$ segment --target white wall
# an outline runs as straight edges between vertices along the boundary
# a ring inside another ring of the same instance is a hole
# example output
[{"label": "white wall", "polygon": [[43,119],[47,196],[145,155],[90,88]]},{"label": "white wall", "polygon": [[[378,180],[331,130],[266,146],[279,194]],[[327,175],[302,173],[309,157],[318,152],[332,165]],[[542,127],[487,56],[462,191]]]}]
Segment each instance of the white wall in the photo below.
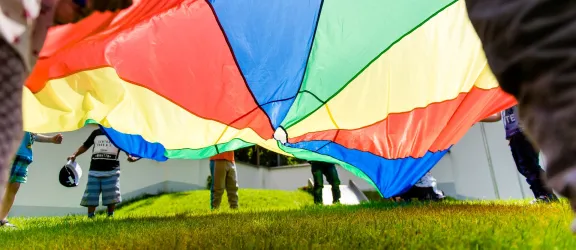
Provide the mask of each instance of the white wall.
[{"label": "white wall", "polygon": [[[484,125],[496,181],[492,181],[487,155],[482,136],[481,125],[475,125],[431,171],[439,183],[439,187],[449,195],[463,199],[496,199],[495,185],[501,199],[516,198],[527,198],[533,196],[524,179],[517,172],[504,136],[503,126],[499,123]],[[17,196],[11,215],[60,215],[70,213],[85,212],[79,205],[86,183],[86,175],[89,165],[89,154],[83,155],[77,159],[83,170],[84,174],[78,187],[68,188],[61,186],[58,181],[58,172],[66,161],[66,157],[75,151],[80,144],[88,137],[93,128],[84,128],[78,131],[64,133],[64,143],[59,145],[36,143],[34,147],[35,162],[30,166],[28,183],[23,184]],[[206,179],[210,174],[207,160],[172,160],[161,163],[144,159],[134,163],[128,163],[123,156],[121,163],[121,187],[124,200],[146,193],[155,193],[159,191],[180,191],[206,188]],[[292,190],[306,185],[311,175],[309,166],[275,168],[271,169],[257,167],[237,162],[239,183],[241,188]],[[362,189],[368,190],[373,188],[368,183],[339,167],[338,171],[343,184],[347,184],[349,180],[353,180]]]},{"label": "white wall", "polygon": [[[526,184],[525,180],[517,171],[509,149],[502,124],[498,123],[493,124],[483,124],[486,137],[487,146],[486,148],[482,134],[482,124],[477,124],[472,127],[466,135],[461,139],[432,171],[432,173],[440,183],[447,184],[452,182],[455,188],[446,194],[460,198],[483,199],[494,199],[527,198],[533,195]],[[491,158],[494,174],[494,179],[491,173],[489,162]]]}]

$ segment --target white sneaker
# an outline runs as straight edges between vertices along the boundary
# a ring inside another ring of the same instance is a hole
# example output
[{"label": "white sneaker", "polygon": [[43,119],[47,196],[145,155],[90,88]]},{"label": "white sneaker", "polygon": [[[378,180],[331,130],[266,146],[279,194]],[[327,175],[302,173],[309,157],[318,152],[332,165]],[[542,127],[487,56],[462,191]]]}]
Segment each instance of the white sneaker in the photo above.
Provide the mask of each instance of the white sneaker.
[{"label": "white sneaker", "polygon": [[16,228],[16,226],[8,222],[10,221],[6,220],[3,220],[1,221],[0,222],[0,227],[7,227]]}]

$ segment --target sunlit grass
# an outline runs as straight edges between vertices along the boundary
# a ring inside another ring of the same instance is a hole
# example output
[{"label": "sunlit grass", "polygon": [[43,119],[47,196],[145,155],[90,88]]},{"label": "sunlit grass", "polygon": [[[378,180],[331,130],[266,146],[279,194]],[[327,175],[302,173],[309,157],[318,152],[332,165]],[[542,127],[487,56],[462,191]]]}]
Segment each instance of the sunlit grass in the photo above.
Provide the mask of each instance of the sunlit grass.
[{"label": "sunlit grass", "polygon": [[[45,218],[15,218],[11,220],[21,228],[16,230],[0,230],[1,249],[213,249],[271,248],[279,249],[576,249],[576,240],[568,230],[572,215],[566,202],[548,205],[528,205],[527,201],[505,201],[493,202],[483,201],[403,204],[386,202],[368,203],[356,206],[340,206],[320,207],[312,205],[312,197],[301,191],[289,192],[285,191],[240,190],[241,208],[237,211],[226,209],[216,212],[209,211],[209,191],[195,191],[154,197],[128,204],[119,209],[114,219],[108,219],[101,214],[94,221],[81,216]],[[223,207],[227,206],[224,196]]]}]

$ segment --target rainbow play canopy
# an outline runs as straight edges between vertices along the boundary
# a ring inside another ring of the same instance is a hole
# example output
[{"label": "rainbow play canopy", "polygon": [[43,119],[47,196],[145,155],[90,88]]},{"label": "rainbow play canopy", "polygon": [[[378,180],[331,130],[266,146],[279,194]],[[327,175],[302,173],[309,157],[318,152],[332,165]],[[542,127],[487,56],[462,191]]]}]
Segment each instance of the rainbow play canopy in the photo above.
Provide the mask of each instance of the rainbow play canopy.
[{"label": "rainbow play canopy", "polygon": [[119,13],[96,13],[77,24],[53,28],[50,32],[39,61],[26,86],[24,101],[25,129],[35,132],[75,131],[91,121],[100,124],[117,146],[134,155],[159,161],[170,159],[198,159],[256,144],[280,153],[310,160],[321,160],[336,163],[371,183],[386,197],[402,193],[434,166],[477,120],[515,104],[515,100],[501,91],[486,62],[480,42],[469,22],[463,1],[443,0],[209,0],[139,0],[129,9]]}]

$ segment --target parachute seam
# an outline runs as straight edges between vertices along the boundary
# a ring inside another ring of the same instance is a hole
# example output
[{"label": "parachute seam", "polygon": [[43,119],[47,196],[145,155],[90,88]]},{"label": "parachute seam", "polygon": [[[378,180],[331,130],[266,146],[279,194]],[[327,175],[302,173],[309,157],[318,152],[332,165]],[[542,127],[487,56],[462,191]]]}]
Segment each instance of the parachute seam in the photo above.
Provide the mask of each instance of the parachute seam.
[{"label": "parachute seam", "polygon": [[334,141],[336,141],[336,137],[337,139],[339,132],[340,134],[340,128],[336,122],[334,116],[333,118],[332,112],[331,112],[329,107],[328,104],[324,104],[325,107],[329,117],[331,121],[336,128],[336,132],[333,139],[321,147],[314,151],[317,152],[323,148],[327,146]]},{"label": "parachute seam", "polygon": [[[476,86],[473,86],[472,90],[467,92],[463,91],[459,92],[457,96],[453,98],[441,101],[435,102],[430,103],[423,107],[417,107],[411,110],[402,112],[392,113],[387,114],[383,119],[379,120],[367,125],[362,126],[362,127],[346,129],[341,129],[339,130],[350,131],[364,129],[382,122],[386,121],[391,115],[395,115],[404,114],[412,112],[419,110],[426,109],[433,105],[438,105],[447,102],[449,102],[457,100],[460,95],[465,94],[470,94],[473,90],[490,92],[494,91],[498,89],[498,87],[496,87],[489,89],[483,89]],[[324,132],[329,131],[334,129],[327,129],[325,130],[310,132],[306,133],[299,136],[298,137],[304,136],[313,133]]]},{"label": "parachute seam", "polygon": [[[239,65],[233,52],[233,48],[227,39],[226,34],[218,19],[215,11],[212,5],[209,6],[213,11],[219,25],[225,37],[229,47],[232,53],[237,66],[242,74],[245,83],[255,102],[262,110],[266,115],[266,113],[263,109],[263,107],[272,103],[288,101],[294,99],[294,101],[299,94],[304,93],[308,93],[311,95],[321,103],[324,104],[326,103],[323,101],[313,93],[309,91],[305,90],[301,91],[303,82],[305,77],[308,70],[308,63],[310,59],[311,53],[313,48],[322,10],[323,8],[324,0],[321,0],[317,16],[313,34],[312,35],[312,40],[307,56],[306,61],[304,65],[306,66],[303,73],[299,85],[298,90],[293,96],[281,99],[273,100],[266,102],[262,104],[259,104],[249,86]],[[272,128],[276,129],[273,125],[271,119],[267,116],[268,119]],[[247,115],[244,115],[239,118],[233,121],[233,123],[240,119],[245,117]],[[293,102],[289,105],[292,106]]]},{"label": "parachute seam", "polygon": [[220,135],[214,143],[214,144],[218,144],[218,143],[223,136],[223,135],[227,130],[229,127],[230,126],[226,126],[222,133]]},{"label": "parachute seam", "polygon": [[[254,94],[250,88],[247,81],[234,52],[234,50],[223,27],[213,6],[209,0],[204,0],[209,7],[212,12],[214,18],[220,29],[222,35],[228,46],[229,51],[242,78],[245,86],[252,98],[257,107],[251,111],[241,116],[234,120],[229,124],[227,124],[227,127],[233,124],[239,120],[245,117],[257,109],[260,109],[265,115],[266,119],[273,131],[274,127],[270,118],[266,113],[262,107],[258,102]],[[226,130],[224,130],[221,135],[222,136]],[[218,150],[217,148],[217,152],[219,152]]]},{"label": "parachute seam", "polygon": [[[305,64],[304,72],[303,72],[299,85],[298,90],[294,96],[288,99],[292,99],[296,100],[297,96],[302,93],[308,93],[310,94],[323,104],[324,104],[324,102],[314,94],[306,90],[302,91],[302,86],[304,82],[304,80],[308,71],[308,64],[314,47],[316,35],[320,21],[321,16],[324,2],[324,0],[321,0],[317,16],[313,34],[312,35],[312,39]],[[282,120],[284,120],[288,113],[291,109],[294,102],[293,101],[291,105],[290,103],[290,107],[287,112],[284,116]]]},{"label": "parachute seam", "polygon": [[[454,4],[459,0],[454,0],[438,10],[417,25],[413,28],[397,39],[376,56],[371,60],[359,71],[349,80],[337,91],[325,100],[323,103],[325,103],[331,100],[350,84],[353,81],[367,69],[375,61],[379,58],[385,53],[406,37],[443,11]],[[307,118],[323,106],[320,105],[310,113],[286,126],[286,129],[288,129],[296,124],[301,121]]]},{"label": "parachute seam", "polygon": [[336,129],[340,130],[340,129],[333,116],[331,111],[330,110],[329,106],[326,104],[324,105],[327,111],[329,117],[331,121],[336,128]]}]

